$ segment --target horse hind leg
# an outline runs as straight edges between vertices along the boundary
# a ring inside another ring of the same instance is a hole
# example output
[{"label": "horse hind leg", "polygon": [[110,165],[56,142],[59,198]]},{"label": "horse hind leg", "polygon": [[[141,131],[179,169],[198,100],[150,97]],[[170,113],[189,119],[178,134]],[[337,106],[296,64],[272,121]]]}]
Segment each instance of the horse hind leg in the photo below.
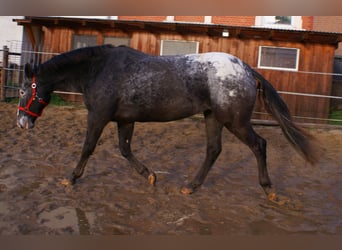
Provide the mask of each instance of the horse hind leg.
[{"label": "horse hind leg", "polygon": [[127,159],[132,167],[141,175],[147,179],[150,185],[155,185],[156,181],[156,175],[152,172],[148,170],[145,166],[136,159],[131,150],[131,141],[133,133],[134,127],[134,123],[124,123],[118,122],[119,147],[122,155],[123,156]]},{"label": "horse hind leg", "polygon": [[195,178],[188,184],[184,187],[181,188],[181,194],[190,194],[194,192],[199,186],[201,186],[205,179],[212,166],[218,157],[221,151],[221,134],[223,125],[217,121],[212,111],[208,111],[204,113],[205,119],[206,130],[207,142],[207,146],[206,157],[204,162],[198,172]]},{"label": "horse hind leg", "polygon": [[272,185],[268,172],[266,162],[266,146],[267,144],[265,139],[264,139],[255,132],[250,123],[251,122],[247,122],[243,125],[238,125],[240,126],[229,124],[225,124],[225,127],[241,140],[245,144],[251,149],[255,156],[257,160],[258,167],[259,183],[263,189],[267,196],[269,200],[276,200],[276,195],[275,190]]}]

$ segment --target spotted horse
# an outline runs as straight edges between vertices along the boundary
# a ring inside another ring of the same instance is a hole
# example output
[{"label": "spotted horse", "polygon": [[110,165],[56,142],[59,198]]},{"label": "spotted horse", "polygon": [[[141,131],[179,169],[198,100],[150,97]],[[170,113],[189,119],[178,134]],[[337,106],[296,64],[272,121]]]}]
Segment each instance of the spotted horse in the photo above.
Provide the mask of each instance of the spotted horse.
[{"label": "spotted horse", "polygon": [[20,97],[17,120],[18,127],[30,129],[34,127],[35,122],[49,102],[53,91],[57,90],[83,92],[85,105],[88,110],[87,125],[87,132],[80,159],[70,178],[72,184],[83,175],[88,158],[93,152],[104,127],[110,122],[117,122],[120,151],[138,173],[147,179],[150,184],[155,185],[156,175],[140,162],[131,151],[131,142],[135,122],[168,122],[203,113],[206,127],[207,147],[205,160],[192,181],[180,189],[183,194],[191,194],[202,185],[208,173],[221,151],[221,133],[224,126],[252,150],[257,160],[259,182],[269,200],[278,201],[276,191],[270,180],[266,164],[266,141],[255,132],[251,124],[251,116],[258,92],[268,112],[273,115],[288,140],[299,153],[310,163],[314,163],[317,159],[312,146],[312,137],[293,122],[287,106],[269,82],[260,74],[238,58],[229,54],[216,52],[173,56],[152,56],[125,46],[116,47],[107,45],[78,49],[58,55],[42,64],[34,66],[27,64],[25,68],[25,80],[20,91]]}]

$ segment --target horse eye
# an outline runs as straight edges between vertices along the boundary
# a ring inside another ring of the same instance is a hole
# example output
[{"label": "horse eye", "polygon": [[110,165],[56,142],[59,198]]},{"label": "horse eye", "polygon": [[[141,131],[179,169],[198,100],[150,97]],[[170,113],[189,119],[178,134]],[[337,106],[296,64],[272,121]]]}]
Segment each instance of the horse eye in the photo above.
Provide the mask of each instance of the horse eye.
[{"label": "horse eye", "polygon": [[25,96],[25,91],[21,89],[19,91],[20,98],[21,97]]}]

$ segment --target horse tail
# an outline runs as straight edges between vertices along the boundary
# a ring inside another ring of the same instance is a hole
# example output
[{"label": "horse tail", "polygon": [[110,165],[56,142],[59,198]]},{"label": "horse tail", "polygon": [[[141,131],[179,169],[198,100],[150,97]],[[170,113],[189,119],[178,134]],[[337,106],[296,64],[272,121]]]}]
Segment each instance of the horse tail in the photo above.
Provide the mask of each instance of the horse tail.
[{"label": "horse tail", "polygon": [[285,136],[295,149],[309,162],[313,164],[318,160],[315,153],[315,146],[313,141],[313,137],[302,129],[297,126],[293,121],[288,108],[285,102],[281,98],[277,92],[274,88],[262,75],[255,71],[256,70],[251,69],[254,77],[259,83],[259,92],[262,97],[266,110],[276,119],[280,126]]}]

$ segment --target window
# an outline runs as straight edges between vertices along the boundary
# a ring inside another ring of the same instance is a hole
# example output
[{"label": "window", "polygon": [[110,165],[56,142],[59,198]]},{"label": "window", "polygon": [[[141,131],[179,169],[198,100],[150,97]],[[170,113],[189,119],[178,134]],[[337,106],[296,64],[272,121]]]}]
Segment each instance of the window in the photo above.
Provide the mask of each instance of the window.
[{"label": "window", "polygon": [[165,21],[170,22],[174,22],[174,16],[166,16],[166,17]]},{"label": "window", "polygon": [[126,46],[130,46],[130,38],[124,37],[104,37],[104,44],[110,44],[116,46],[124,45]]},{"label": "window", "polygon": [[160,54],[163,55],[178,55],[191,54],[198,53],[198,50],[199,42],[195,41],[190,41],[172,40],[162,40],[161,43],[161,47]]},{"label": "window", "polygon": [[212,23],[212,16],[204,16],[204,23]]},{"label": "window", "polygon": [[296,71],[298,70],[299,56],[299,49],[295,48],[272,47],[266,46],[260,46],[259,49],[258,68],[273,69],[291,70]]},{"label": "window", "polygon": [[256,26],[284,29],[302,29],[302,17],[300,16],[256,16],[255,23]]},{"label": "window", "polygon": [[97,44],[97,36],[89,35],[73,35],[72,40],[72,49],[75,49],[90,46],[96,46]]}]

